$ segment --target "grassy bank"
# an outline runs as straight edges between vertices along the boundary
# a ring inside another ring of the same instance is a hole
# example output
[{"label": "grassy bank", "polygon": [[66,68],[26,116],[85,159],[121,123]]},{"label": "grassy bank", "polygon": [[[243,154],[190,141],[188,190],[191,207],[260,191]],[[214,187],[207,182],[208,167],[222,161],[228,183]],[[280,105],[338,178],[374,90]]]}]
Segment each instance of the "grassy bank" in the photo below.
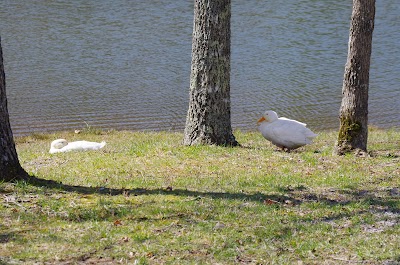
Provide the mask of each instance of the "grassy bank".
[{"label": "grassy bank", "polygon": [[[400,133],[393,130],[383,131],[375,129],[370,131],[369,148],[372,157],[338,156],[332,155],[336,132],[321,132],[314,144],[290,153],[278,151],[257,133],[239,131],[234,134],[243,147],[229,148],[210,146],[181,146],[182,134],[162,132],[84,132],[80,134],[64,133],[23,137],[16,140],[21,164],[31,174],[40,178],[58,181],[63,184],[44,187],[31,185],[0,183],[0,264],[41,264],[160,264],[398,264],[400,260],[400,157]],[[48,153],[50,142],[56,138],[79,139],[108,142],[106,147],[100,151],[52,154]]]}]

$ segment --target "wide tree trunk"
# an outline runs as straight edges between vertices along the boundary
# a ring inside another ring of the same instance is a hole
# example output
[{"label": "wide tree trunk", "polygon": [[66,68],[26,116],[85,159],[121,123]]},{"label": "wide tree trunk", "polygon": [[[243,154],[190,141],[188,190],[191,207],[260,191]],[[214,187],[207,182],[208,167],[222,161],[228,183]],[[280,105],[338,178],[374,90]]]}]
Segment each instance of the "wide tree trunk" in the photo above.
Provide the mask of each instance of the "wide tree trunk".
[{"label": "wide tree trunk", "polygon": [[192,57],[190,83],[190,99],[186,122],[184,137],[184,145],[205,144],[228,145],[238,145],[232,132],[231,122],[230,89],[230,28],[231,6],[230,0],[194,0],[194,20],[192,46]]},{"label": "wide tree trunk", "polygon": [[22,168],[18,159],[12,132],[9,120],[8,107],[7,109],[6,86],[4,68],[3,61],[3,57],[1,43],[1,37],[0,39],[0,181],[11,181],[18,180],[27,179],[28,175]]},{"label": "wide tree trunk", "polygon": [[372,45],[372,36],[374,27],[375,9],[375,0],[353,0],[353,7],[349,39],[348,54],[347,62],[345,68],[344,78],[342,90],[342,101],[340,111],[340,127],[335,150],[338,155],[356,151],[367,152],[368,124],[368,98],[370,61]]}]

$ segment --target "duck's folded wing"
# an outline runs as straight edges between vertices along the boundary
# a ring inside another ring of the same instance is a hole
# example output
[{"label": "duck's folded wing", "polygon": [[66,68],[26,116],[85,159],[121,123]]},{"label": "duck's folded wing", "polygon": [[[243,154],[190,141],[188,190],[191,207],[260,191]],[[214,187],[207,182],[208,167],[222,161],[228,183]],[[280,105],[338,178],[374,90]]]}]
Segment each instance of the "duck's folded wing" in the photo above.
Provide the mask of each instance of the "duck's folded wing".
[{"label": "duck's folded wing", "polygon": [[283,145],[287,146],[291,146],[302,145],[309,143],[309,141],[307,138],[307,131],[311,131],[300,123],[295,121],[287,120],[282,120],[271,128],[271,132],[274,138]]},{"label": "duck's folded wing", "polygon": [[281,117],[278,119],[284,120],[291,121],[299,124],[305,126],[307,126],[307,124],[299,121],[290,119],[285,117]]},{"label": "duck's folded wing", "polygon": [[99,142],[81,141],[76,141],[68,144],[68,146],[65,146],[70,150],[78,150],[76,151],[85,150],[96,150],[101,148],[105,146],[106,143],[105,142],[97,143]]}]

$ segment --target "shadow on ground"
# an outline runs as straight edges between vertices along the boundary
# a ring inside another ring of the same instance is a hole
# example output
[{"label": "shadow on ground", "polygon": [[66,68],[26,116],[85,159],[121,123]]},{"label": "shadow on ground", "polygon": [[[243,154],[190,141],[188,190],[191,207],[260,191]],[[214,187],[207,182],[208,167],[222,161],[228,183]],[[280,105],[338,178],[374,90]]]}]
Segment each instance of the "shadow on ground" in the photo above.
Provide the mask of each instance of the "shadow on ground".
[{"label": "shadow on ground", "polygon": [[359,190],[345,189],[347,190],[332,189],[326,190],[318,193],[311,191],[306,187],[302,186],[296,187],[282,187],[278,189],[282,194],[247,193],[243,192],[236,193],[228,192],[198,191],[183,189],[175,189],[172,187],[148,189],[149,188],[121,189],[98,187],[90,187],[70,185],[52,180],[40,179],[35,176],[31,176],[28,182],[34,186],[58,190],[83,194],[101,194],[109,196],[125,195],[126,196],[155,195],[164,194],[189,197],[220,199],[251,201],[262,203],[269,205],[288,205],[295,206],[304,203],[316,202],[325,204],[330,206],[341,205],[347,205],[351,203],[363,201],[371,205],[382,207],[396,213],[400,213],[398,203],[400,196],[400,192],[398,187],[376,190]]}]

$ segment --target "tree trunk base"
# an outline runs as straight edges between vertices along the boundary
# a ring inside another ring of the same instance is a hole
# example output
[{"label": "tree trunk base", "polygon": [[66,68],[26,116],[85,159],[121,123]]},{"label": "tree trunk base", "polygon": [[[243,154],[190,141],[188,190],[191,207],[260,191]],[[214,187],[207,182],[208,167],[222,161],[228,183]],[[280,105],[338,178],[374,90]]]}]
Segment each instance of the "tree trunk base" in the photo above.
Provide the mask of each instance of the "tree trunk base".
[{"label": "tree trunk base", "polygon": [[362,157],[368,157],[371,155],[365,150],[364,150],[357,148],[353,148],[349,145],[343,145],[339,146],[335,145],[335,148],[332,154],[342,156],[348,154],[354,154],[355,156]]}]

